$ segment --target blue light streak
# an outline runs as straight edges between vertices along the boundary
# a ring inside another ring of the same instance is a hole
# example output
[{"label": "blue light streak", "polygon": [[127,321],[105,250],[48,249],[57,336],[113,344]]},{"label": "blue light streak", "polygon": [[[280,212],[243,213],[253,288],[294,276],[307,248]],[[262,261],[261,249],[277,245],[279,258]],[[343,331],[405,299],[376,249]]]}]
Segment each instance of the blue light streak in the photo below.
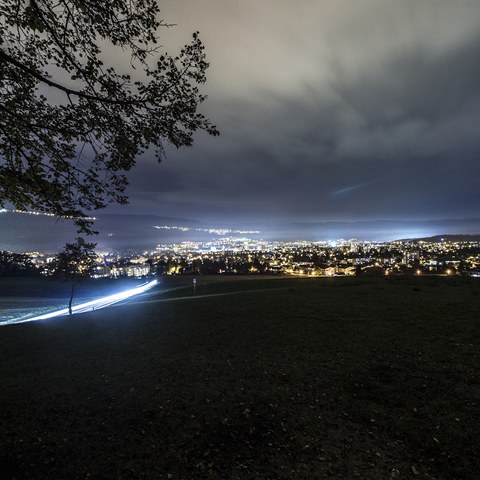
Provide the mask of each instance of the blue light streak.
[{"label": "blue light streak", "polygon": [[[84,313],[98,310],[107,307],[136,295],[146,292],[159,283],[156,279],[152,281],[131,289],[94,300],[77,305],[72,307],[72,314]],[[24,323],[28,322],[48,319],[60,316],[70,315],[67,307],[63,309],[59,310],[31,318],[9,321],[8,324],[17,323]]]}]

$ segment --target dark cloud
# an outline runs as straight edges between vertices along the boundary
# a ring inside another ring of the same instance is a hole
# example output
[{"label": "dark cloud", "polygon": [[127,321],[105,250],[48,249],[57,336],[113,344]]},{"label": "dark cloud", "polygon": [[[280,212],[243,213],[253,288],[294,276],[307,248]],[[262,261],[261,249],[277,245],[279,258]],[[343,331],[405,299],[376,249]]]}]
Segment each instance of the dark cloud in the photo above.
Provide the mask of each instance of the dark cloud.
[{"label": "dark cloud", "polygon": [[199,135],[193,149],[179,150],[167,149],[167,160],[157,167],[147,155],[140,161],[130,186],[131,211],[140,210],[222,223],[248,219],[254,222],[283,218],[287,220],[340,220],[465,218],[475,215],[480,206],[476,182],[479,177],[480,71],[480,3],[471,1],[417,1],[387,2],[378,0],[312,1],[293,2],[285,0],[256,2],[190,1],[178,2],[162,1],[162,16],[178,26],[165,32],[165,44],[172,48],[188,41],[189,34],[198,28],[206,45],[211,66],[205,90],[210,96],[203,108],[221,130],[220,138]]}]

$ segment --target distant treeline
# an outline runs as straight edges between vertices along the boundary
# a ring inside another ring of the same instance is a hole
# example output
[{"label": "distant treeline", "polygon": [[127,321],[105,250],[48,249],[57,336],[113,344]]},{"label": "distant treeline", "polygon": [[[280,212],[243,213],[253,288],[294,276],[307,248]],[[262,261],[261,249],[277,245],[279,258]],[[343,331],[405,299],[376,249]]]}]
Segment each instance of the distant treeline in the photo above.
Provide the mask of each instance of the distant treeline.
[{"label": "distant treeline", "polygon": [[34,265],[30,256],[26,254],[22,254],[5,251],[0,251],[0,277],[28,277],[39,276],[40,274],[39,270]]}]

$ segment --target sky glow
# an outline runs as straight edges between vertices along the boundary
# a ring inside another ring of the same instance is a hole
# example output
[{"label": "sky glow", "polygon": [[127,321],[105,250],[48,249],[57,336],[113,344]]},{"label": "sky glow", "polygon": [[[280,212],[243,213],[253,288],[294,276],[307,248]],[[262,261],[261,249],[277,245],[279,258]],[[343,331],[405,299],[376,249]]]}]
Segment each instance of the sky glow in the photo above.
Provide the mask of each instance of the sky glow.
[{"label": "sky glow", "polygon": [[480,2],[439,0],[407,0],[400,2],[381,0],[290,1],[276,0],[229,2],[210,0],[203,2],[166,0],[161,3],[161,15],[178,26],[165,31],[162,40],[170,51],[187,41],[192,31],[199,30],[211,65],[203,89],[209,97],[201,108],[220,129],[220,137],[197,136],[193,149],[167,149],[167,158],[159,168],[145,157],[133,173],[130,189],[131,206],[121,212],[142,211],[227,225],[236,222],[254,226],[271,221],[333,221],[458,219],[477,218],[480,205],[477,182],[480,175],[478,126],[480,122]]}]

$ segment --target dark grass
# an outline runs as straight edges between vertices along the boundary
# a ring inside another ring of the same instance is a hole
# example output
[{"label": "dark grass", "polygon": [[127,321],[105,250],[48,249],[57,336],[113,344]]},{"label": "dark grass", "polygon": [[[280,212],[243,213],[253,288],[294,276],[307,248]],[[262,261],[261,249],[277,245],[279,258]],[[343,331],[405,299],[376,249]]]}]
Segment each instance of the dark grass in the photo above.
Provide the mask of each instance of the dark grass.
[{"label": "dark grass", "polygon": [[[61,479],[91,478],[100,479],[304,479],[341,478],[386,479],[390,478],[479,479],[480,429],[480,282],[459,278],[424,278],[352,279],[286,280],[230,283],[219,286],[207,285],[207,293],[224,293],[228,295],[128,305],[70,318],[0,328],[1,434],[1,462],[4,478]],[[261,288],[273,289],[230,294],[228,292]]]}]

